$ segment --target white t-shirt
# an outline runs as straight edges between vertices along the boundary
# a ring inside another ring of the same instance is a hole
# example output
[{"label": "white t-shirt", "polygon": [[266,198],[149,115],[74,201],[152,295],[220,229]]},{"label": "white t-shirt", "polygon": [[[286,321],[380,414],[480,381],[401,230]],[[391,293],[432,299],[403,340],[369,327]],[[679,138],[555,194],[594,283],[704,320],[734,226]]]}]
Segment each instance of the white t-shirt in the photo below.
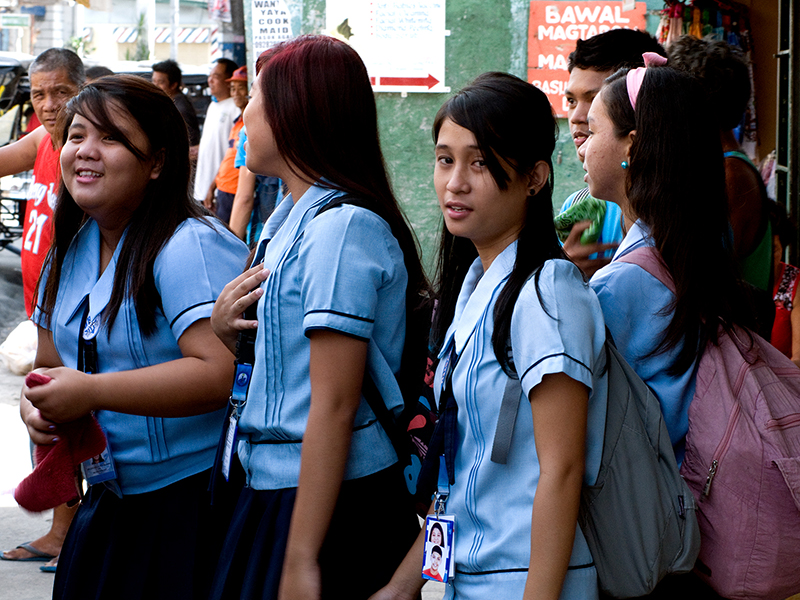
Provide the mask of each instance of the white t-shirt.
[{"label": "white t-shirt", "polygon": [[235,104],[232,97],[222,101],[212,102],[208,107],[199,146],[197,166],[195,175],[194,198],[201,203],[205,198],[218,170],[228,146],[228,139],[234,120],[240,114],[240,110]]}]

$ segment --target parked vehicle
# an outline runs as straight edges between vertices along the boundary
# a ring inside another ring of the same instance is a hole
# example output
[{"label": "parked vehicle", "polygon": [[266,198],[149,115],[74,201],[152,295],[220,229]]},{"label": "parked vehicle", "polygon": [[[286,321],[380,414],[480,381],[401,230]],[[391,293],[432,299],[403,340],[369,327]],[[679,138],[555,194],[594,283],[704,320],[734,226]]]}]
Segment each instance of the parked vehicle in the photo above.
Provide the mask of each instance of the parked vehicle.
[{"label": "parked vehicle", "polygon": [[[6,145],[24,135],[24,129],[27,124],[27,115],[33,113],[29,102],[30,88],[27,76],[27,70],[34,57],[27,54],[0,52],[0,146]],[[30,172],[16,176],[3,178],[0,182],[0,250],[7,248],[18,253],[16,248],[8,245],[22,236],[25,202],[27,187],[30,180]]]}]

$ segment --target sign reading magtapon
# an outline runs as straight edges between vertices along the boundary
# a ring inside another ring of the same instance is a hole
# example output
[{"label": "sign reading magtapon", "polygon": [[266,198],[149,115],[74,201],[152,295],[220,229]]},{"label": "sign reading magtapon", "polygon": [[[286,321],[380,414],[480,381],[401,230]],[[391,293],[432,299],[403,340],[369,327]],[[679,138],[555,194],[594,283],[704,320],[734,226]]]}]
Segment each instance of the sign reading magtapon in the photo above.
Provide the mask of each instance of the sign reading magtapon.
[{"label": "sign reading magtapon", "polygon": [[645,29],[647,6],[645,2],[636,2],[633,10],[624,10],[623,5],[628,3],[620,1],[586,1],[572,2],[545,0],[531,0],[530,5],[528,50],[528,81],[546,93],[558,117],[567,117],[567,108],[564,92],[569,76],[567,69],[567,57],[575,48],[577,39],[585,39],[616,28]]},{"label": "sign reading magtapon", "polygon": [[367,68],[374,91],[385,92],[446,92],[450,90],[444,85],[445,61],[445,0],[328,0],[326,6],[326,33],[345,39],[357,50]]}]

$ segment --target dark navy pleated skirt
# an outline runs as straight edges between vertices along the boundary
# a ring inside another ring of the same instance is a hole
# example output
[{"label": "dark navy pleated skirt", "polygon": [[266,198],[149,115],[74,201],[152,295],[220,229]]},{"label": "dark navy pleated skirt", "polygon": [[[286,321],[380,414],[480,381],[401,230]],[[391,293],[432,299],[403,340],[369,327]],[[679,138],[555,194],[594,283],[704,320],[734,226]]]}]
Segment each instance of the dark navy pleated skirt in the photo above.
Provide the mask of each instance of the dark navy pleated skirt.
[{"label": "dark navy pleated skirt", "polygon": [[235,502],[238,490],[228,489],[211,508],[208,494],[209,472],[205,471],[152,492],[125,496],[121,499],[102,485],[92,486],[75,516],[62,549],[55,578],[53,600],[93,600],[97,599],[134,600],[205,600]]},{"label": "dark navy pleated skirt", "polygon": [[[395,466],[367,477],[343,482],[333,519],[320,556],[323,599],[348,600],[365,599],[386,584],[412,545],[419,531],[419,523],[405,488],[403,475],[399,467]],[[231,523],[211,590],[210,600],[264,600],[277,598],[292,511],[297,488],[261,491],[245,488],[242,492]]]}]

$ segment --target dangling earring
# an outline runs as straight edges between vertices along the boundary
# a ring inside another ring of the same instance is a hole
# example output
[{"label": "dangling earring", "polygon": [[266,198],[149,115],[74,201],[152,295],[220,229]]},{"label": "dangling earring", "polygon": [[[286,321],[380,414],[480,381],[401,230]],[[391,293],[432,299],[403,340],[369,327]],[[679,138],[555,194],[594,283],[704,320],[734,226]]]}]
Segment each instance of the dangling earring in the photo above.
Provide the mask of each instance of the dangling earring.
[{"label": "dangling earring", "polygon": [[628,167],[628,162],[626,161],[622,161],[621,164],[622,169],[627,169]]}]

